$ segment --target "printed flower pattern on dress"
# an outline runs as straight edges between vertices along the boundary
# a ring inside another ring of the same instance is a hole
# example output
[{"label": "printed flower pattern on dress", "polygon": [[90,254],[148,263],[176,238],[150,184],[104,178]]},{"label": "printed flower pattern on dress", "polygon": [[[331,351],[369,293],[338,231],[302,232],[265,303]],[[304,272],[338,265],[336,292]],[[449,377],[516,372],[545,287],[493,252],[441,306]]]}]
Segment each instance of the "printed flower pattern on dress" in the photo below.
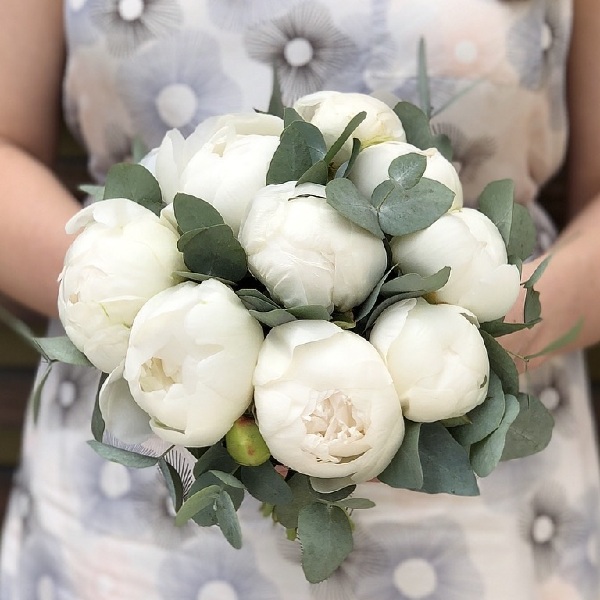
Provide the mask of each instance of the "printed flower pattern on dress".
[{"label": "printed flower pattern on dress", "polygon": [[246,46],[249,56],[256,60],[276,67],[282,90],[284,102],[291,105],[298,97],[329,87],[330,79],[334,74],[338,76],[357,59],[357,46],[335,26],[327,9],[317,2],[307,1],[295,7],[283,16],[261,24],[249,30],[246,37]]}]

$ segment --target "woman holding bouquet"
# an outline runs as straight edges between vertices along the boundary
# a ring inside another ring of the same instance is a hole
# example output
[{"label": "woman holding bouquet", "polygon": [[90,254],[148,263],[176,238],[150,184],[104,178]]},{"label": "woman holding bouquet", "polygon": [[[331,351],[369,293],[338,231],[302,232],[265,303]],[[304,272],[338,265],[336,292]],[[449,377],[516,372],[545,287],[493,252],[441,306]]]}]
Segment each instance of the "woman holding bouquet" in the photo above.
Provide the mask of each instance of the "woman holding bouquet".
[{"label": "woman holding bouquet", "polygon": [[[0,282],[3,292],[43,314],[56,315],[57,278],[71,239],[63,233],[65,224],[80,208],[51,173],[62,101],[67,124],[88,150],[90,174],[101,183],[112,164],[128,159],[136,140],[153,149],[173,127],[188,137],[202,120],[221,113],[267,109],[275,64],[285,104],[322,89],[391,95],[416,102],[418,97],[416,50],[421,37],[426,40],[434,131],[450,137],[466,205],[473,204],[488,182],[506,177],[514,181],[517,200],[529,208],[538,229],[538,256],[551,251],[554,257],[539,283],[544,319],[537,327],[500,339],[510,351],[522,356],[538,352],[583,318],[585,325],[576,341],[558,355],[535,359],[522,383],[541,397],[556,421],[549,448],[529,458],[504,463],[480,483],[481,497],[469,498],[396,490],[374,482],[361,485],[360,494],[377,502],[375,509],[355,512],[355,551],[328,580],[315,586],[304,581],[298,544],[286,541],[250,500],[241,507],[244,548],[234,551],[215,528],[174,527],[165,483],[153,469],[130,470],[99,458],[86,444],[99,373],[90,367],[56,366],[45,385],[38,424],[27,422],[22,461],[4,529],[0,575],[0,600],[58,599],[326,599],[597,600],[600,596],[600,494],[597,452],[581,349],[600,341],[600,318],[595,301],[600,283],[593,270],[600,259],[600,180],[598,176],[600,81],[594,72],[600,19],[595,0],[396,0],[64,0],[5,0],[0,27],[0,73],[6,84],[0,98],[0,195],[3,213]],[[535,201],[539,188],[560,168],[568,145],[568,224],[556,243],[551,222]],[[521,320],[522,298],[508,317]],[[526,277],[540,261],[539,257],[523,268]]]}]

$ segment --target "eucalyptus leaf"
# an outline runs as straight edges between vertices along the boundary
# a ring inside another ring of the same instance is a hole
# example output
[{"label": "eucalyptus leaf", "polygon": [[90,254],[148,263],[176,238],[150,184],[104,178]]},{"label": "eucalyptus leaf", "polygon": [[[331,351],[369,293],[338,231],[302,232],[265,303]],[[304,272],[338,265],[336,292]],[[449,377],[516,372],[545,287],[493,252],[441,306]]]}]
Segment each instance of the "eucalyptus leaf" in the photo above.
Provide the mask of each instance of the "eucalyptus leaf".
[{"label": "eucalyptus leaf", "polygon": [[327,321],[331,320],[331,316],[328,310],[323,305],[305,305],[287,309],[288,312],[298,319],[305,320],[322,320]]},{"label": "eucalyptus leaf", "polygon": [[405,434],[401,446],[389,464],[378,476],[379,480],[395,488],[403,488],[415,490],[421,489],[423,482],[423,473],[419,451],[419,440],[421,424],[405,420]]},{"label": "eucalyptus leaf", "polygon": [[492,321],[488,321],[480,325],[481,329],[494,337],[499,337],[519,331],[530,328],[541,320],[539,319],[525,323],[513,323],[505,322],[503,317]]},{"label": "eucalyptus leaf", "polygon": [[273,84],[268,108],[267,110],[268,114],[282,118],[284,117],[285,109],[286,108],[283,101],[281,87],[278,70],[276,62],[273,63],[272,70]]},{"label": "eucalyptus leaf", "polygon": [[256,289],[250,288],[245,288],[237,291],[236,293],[243,302],[245,298],[255,298],[262,301],[266,304],[270,304],[274,308],[281,308],[272,298]]},{"label": "eucalyptus leaf", "polygon": [[203,474],[211,470],[221,471],[227,473],[234,473],[238,467],[237,463],[233,459],[222,444],[218,443],[209,448],[199,457],[194,466],[193,473],[197,479]]},{"label": "eucalyptus leaf", "polygon": [[491,335],[481,329],[480,332],[485,344],[490,364],[490,370],[494,372],[499,378],[502,384],[503,391],[516,397],[519,392],[519,381],[518,372],[514,362],[507,352]]},{"label": "eucalyptus leaf", "polygon": [[256,467],[242,467],[240,473],[240,477],[249,492],[253,497],[262,502],[273,505],[282,505],[291,503],[293,499],[293,493],[290,487],[281,475],[274,469],[272,464],[268,461]]},{"label": "eucalyptus leaf", "polygon": [[442,133],[437,134],[433,135],[433,147],[437,148],[441,155],[445,158],[451,163],[453,159],[453,151],[452,144],[450,138],[446,134]]},{"label": "eucalyptus leaf", "polygon": [[408,102],[401,101],[394,106],[394,111],[401,121],[406,134],[407,142],[423,150],[434,147],[435,143],[432,135],[428,118],[426,114],[416,106]]},{"label": "eucalyptus leaf", "polygon": [[550,441],[554,425],[554,417],[536,396],[520,393],[518,399],[520,409],[518,415],[509,428],[506,436],[506,440],[502,455],[501,460],[508,460],[522,458],[538,452],[544,449]]},{"label": "eucalyptus leaf", "polygon": [[489,435],[499,427],[505,414],[506,406],[505,395],[502,389],[502,385],[497,375],[491,371],[488,392],[486,400],[480,405],[471,410],[467,415],[470,422],[469,424],[453,428],[451,432],[454,438],[464,447],[468,447],[473,444],[482,440]]},{"label": "eucalyptus leaf", "polygon": [[233,488],[244,489],[245,487],[243,483],[236,477],[230,473],[214,469],[207,471],[213,475],[227,486]]},{"label": "eucalyptus leaf", "polygon": [[390,164],[388,168],[389,177],[398,184],[405,190],[411,189],[421,180],[427,166],[427,158],[421,154],[413,153],[410,153],[396,157]]},{"label": "eucalyptus leaf", "polygon": [[265,300],[261,298],[254,296],[247,295],[239,296],[241,300],[244,305],[248,310],[252,310],[260,312],[268,312],[274,310],[280,310],[281,308],[273,302],[269,300]]},{"label": "eucalyptus leaf", "polygon": [[222,278],[230,281],[237,282],[244,278],[247,272],[247,261],[245,252],[229,226],[223,224],[187,232],[180,238],[178,246],[184,257],[185,264],[191,271]]},{"label": "eucalyptus leaf", "polygon": [[364,498],[349,498],[347,499],[341,500],[335,503],[340,507],[352,510],[360,510],[372,508],[376,506],[375,502],[371,500]]},{"label": "eucalyptus leaf", "polygon": [[479,494],[477,482],[466,451],[452,436],[446,428],[440,423],[423,423],[420,430],[419,449],[420,458],[423,471],[423,485],[420,490],[429,493],[446,493],[464,496],[475,496]]},{"label": "eucalyptus leaf", "polygon": [[524,287],[528,289],[533,287],[539,280],[545,271],[549,264],[552,258],[552,255],[548,255],[536,268],[528,280],[524,283]]},{"label": "eucalyptus leaf", "polygon": [[529,360],[541,356],[555,352],[566,347],[575,341],[579,336],[584,324],[583,317],[578,322],[563,335],[546,346],[541,351],[525,356],[524,359]]},{"label": "eucalyptus leaf", "polygon": [[273,328],[295,320],[297,319],[286,309],[275,309],[270,311],[262,312],[255,310],[249,310],[249,313],[258,321],[262,324],[268,327]]},{"label": "eucalyptus leaf", "polygon": [[[449,210],[454,199],[454,192],[441,183],[423,177],[411,190],[405,190],[398,184],[383,197],[381,203],[376,206],[378,210],[381,229],[387,234],[394,236],[406,235],[426,228]],[[374,190],[375,195],[383,183]]]},{"label": "eucalyptus leaf", "polygon": [[223,224],[224,221],[220,213],[209,203],[197,197],[187,194],[177,193],[173,201],[173,207],[176,220],[180,230],[184,233],[199,229]]},{"label": "eucalyptus leaf", "polygon": [[354,138],[352,144],[351,156],[348,161],[344,162],[338,169],[335,174],[335,178],[347,177],[351,171],[354,165],[359,153],[361,149],[361,144],[360,139]]},{"label": "eucalyptus leaf", "polygon": [[328,578],[340,565],[353,549],[352,528],[348,516],[342,508],[335,506],[329,506],[320,502],[315,502],[305,507],[300,511],[298,521],[298,536],[302,550],[302,568],[309,583],[318,583]]},{"label": "eucalyptus leaf", "polygon": [[492,182],[487,185],[479,196],[478,203],[479,210],[491,220],[497,227],[502,237],[507,248],[509,247],[511,231],[513,220],[514,190],[514,184],[512,180],[505,179]]},{"label": "eucalyptus leaf", "polygon": [[315,501],[314,493],[311,488],[309,483],[309,479],[306,475],[295,473],[287,482],[292,492],[292,501],[284,504],[277,504],[274,508],[273,514],[276,520],[288,529],[296,529],[298,526],[298,516],[301,509]]},{"label": "eucalyptus leaf", "polygon": [[91,431],[94,439],[99,442],[103,441],[105,429],[105,421],[100,409],[99,399],[100,397],[100,391],[104,383],[109,375],[105,373],[101,373],[98,385],[98,388],[95,395],[95,400],[91,420]]},{"label": "eucalyptus leaf", "polygon": [[132,163],[120,163],[111,167],[107,174],[104,193],[104,199],[119,198],[125,198],[137,203],[158,215],[164,206],[160,187],[157,181],[149,171],[141,165]]},{"label": "eucalyptus leaf", "polygon": [[[316,498],[331,503],[340,501],[350,496],[357,489],[355,484],[348,485],[350,477],[330,478],[322,478],[310,477],[310,484]],[[329,484],[332,481],[336,483]]]},{"label": "eucalyptus leaf", "polygon": [[370,232],[381,240],[384,236],[379,223],[378,216],[376,210],[368,199],[362,196],[356,187],[349,179],[343,178],[338,178],[328,183],[326,187],[326,194],[327,202],[341,214],[355,224]]},{"label": "eucalyptus leaf", "polygon": [[158,462],[159,458],[142,454],[121,448],[116,447],[93,440],[87,442],[95,452],[102,457],[108,460],[130,468],[145,468],[155,466]]},{"label": "eucalyptus leaf", "polygon": [[532,288],[527,288],[524,303],[524,319],[526,323],[539,321],[541,317],[541,304],[539,292]]},{"label": "eucalyptus leaf", "polygon": [[[228,485],[211,472],[205,472],[197,478],[192,485],[189,493],[190,497],[206,487],[217,486],[221,489],[226,491],[231,498],[235,508],[237,510],[244,499],[245,491],[237,486],[233,487]],[[216,510],[216,505],[214,504],[207,504],[195,513],[192,518],[199,526],[209,526],[218,524],[218,516]]]},{"label": "eucalyptus leaf", "polygon": [[418,57],[417,61],[418,65],[418,86],[420,106],[429,121],[431,118],[431,103],[429,81],[427,66],[425,42],[423,38],[419,39],[418,52]]},{"label": "eucalyptus leaf", "polygon": [[367,118],[367,114],[364,110],[353,117],[337,139],[336,139],[327,152],[324,161],[327,164],[333,161],[335,157],[352,135],[352,134],[362,122]]},{"label": "eucalyptus leaf", "polygon": [[358,322],[368,316],[375,306],[383,286],[388,276],[392,272],[393,268],[390,268],[380,279],[362,305],[358,308],[355,320]]},{"label": "eucalyptus leaf", "polygon": [[180,474],[178,472],[173,466],[162,457],[159,459],[158,464],[164,479],[176,513],[181,507],[183,503],[184,493],[183,485]]},{"label": "eucalyptus leaf", "polygon": [[225,490],[221,490],[215,501],[215,507],[217,523],[225,538],[233,548],[240,549],[242,546],[242,534],[240,525],[235,506],[230,496]]},{"label": "eucalyptus leaf", "polygon": [[194,517],[198,513],[214,505],[216,499],[221,492],[221,488],[217,485],[209,485],[197,491],[185,500],[177,512],[175,519],[175,524],[182,527],[189,519]]},{"label": "eucalyptus leaf", "polygon": [[399,294],[410,294],[416,296],[421,296],[438,290],[446,284],[449,278],[451,270],[450,267],[444,267],[433,275],[424,277],[415,273],[408,273],[389,281],[382,285],[381,290],[381,295],[388,296]]},{"label": "eucalyptus leaf", "polygon": [[485,477],[490,474],[500,461],[505,447],[506,438],[509,428],[519,414],[519,403],[513,395],[507,394],[505,398],[506,405],[503,417],[499,427],[484,439],[472,445],[470,451],[470,455],[471,463],[475,472],[481,477]]},{"label": "eucalyptus leaf", "polygon": [[103,200],[105,191],[104,186],[85,184],[78,186],[79,190],[91,198],[95,202]]},{"label": "eucalyptus leaf", "polygon": [[285,107],[283,114],[284,125],[284,129],[288,127],[292,123],[295,121],[303,122],[304,120],[296,110],[290,107]]},{"label": "eucalyptus leaf", "polygon": [[318,161],[306,170],[303,175],[300,176],[296,185],[300,185],[304,183],[311,183],[323,185],[327,185],[329,174],[329,167],[327,162],[323,159]]},{"label": "eucalyptus leaf", "polygon": [[285,183],[289,181],[298,181],[311,166],[325,157],[327,151],[325,142],[322,133],[313,125],[301,120],[295,120],[285,127],[280,138],[280,143],[275,151],[267,173],[266,180],[267,185]]},{"label": "eucalyptus leaf", "polygon": [[93,366],[85,355],[75,347],[72,341],[66,336],[58,336],[56,337],[40,337],[34,338],[36,342],[41,349],[44,356],[53,361],[57,361],[68,364],[80,366]]},{"label": "eucalyptus leaf", "polygon": [[383,312],[385,310],[391,306],[396,303],[408,299],[402,294],[397,294],[397,295],[387,298],[375,307],[370,314],[366,323],[364,326],[365,331],[371,328],[376,320]]},{"label": "eucalyptus leaf", "polygon": [[507,250],[509,258],[515,257],[523,261],[533,254],[535,249],[536,241],[536,228],[530,213],[527,208],[517,203],[513,203],[513,210],[512,223]]},{"label": "eucalyptus leaf", "polygon": [[53,365],[51,362],[47,364],[45,369],[36,381],[32,389],[29,399],[29,403],[31,407],[34,423],[37,423],[41,407],[41,396],[43,388],[51,372]]},{"label": "eucalyptus leaf", "polygon": [[224,278],[213,275],[190,272],[191,271],[176,271],[172,273],[175,276],[181,277],[182,280],[186,280],[198,282],[200,283],[207,280],[212,279],[219,281],[227,285],[232,286],[236,283]]}]

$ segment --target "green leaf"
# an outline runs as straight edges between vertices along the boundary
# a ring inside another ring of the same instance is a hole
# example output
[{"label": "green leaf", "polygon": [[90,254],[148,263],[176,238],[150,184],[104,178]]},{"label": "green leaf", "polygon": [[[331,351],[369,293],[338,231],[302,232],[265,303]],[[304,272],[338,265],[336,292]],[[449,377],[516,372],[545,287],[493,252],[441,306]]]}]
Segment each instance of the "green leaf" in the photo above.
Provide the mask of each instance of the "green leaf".
[{"label": "green leaf", "polygon": [[276,309],[266,312],[262,312],[254,310],[249,310],[249,313],[258,321],[262,324],[268,327],[273,328],[286,323],[296,320],[296,319],[287,309]]},{"label": "green leaf", "polygon": [[452,436],[446,428],[440,423],[423,423],[420,430],[419,451],[423,473],[423,485],[421,490],[428,493],[446,493],[464,496],[474,496],[479,494],[477,482],[466,451]]},{"label": "green leaf", "polygon": [[567,346],[576,341],[580,334],[584,324],[583,318],[580,318],[576,324],[563,335],[546,346],[539,352],[525,356],[524,359],[528,360],[554,352],[555,352]]},{"label": "green leaf", "polygon": [[442,133],[438,133],[433,136],[433,145],[442,155],[445,158],[451,163],[453,159],[453,151],[451,141],[447,135]]},{"label": "green leaf", "polygon": [[421,424],[405,420],[405,433],[404,438],[400,447],[396,454],[389,464],[378,476],[379,480],[395,488],[403,488],[417,490],[421,489],[423,482],[423,473],[419,451],[419,440]]},{"label": "green leaf", "polygon": [[530,328],[539,322],[539,319],[525,323],[510,323],[504,322],[504,317],[492,321],[488,321],[480,325],[481,330],[485,331],[493,337],[500,337],[521,330]]},{"label": "green leaf", "polygon": [[343,131],[336,141],[332,144],[323,161],[327,164],[333,161],[338,152],[342,149],[344,145],[351,136],[352,134],[362,122],[366,119],[367,113],[364,110],[353,117]]},{"label": "green leaf", "polygon": [[220,225],[224,223],[223,219],[219,212],[209,203],[197,197],[188,194],[178,193],[175,197],[173,203],[174,214],[180,229],[184,233],[217,225]]},{"label": "green leaf", "polygon": [[387,278],[393,269],[389,269],[382,277],[379,281],[375,286],[367,298],[363,303],[358,309],[355,319],[358,322],[365,318],[371,311],[375,306],[378,298],[380,294],[381,290]]},{"label": "green leaf", "polygon": [[284,129],[288,127],[292,123],[296,121],[304,122],[304,120],[296,110],[290,107],[285,107],[283,116],[284,122]]},{"label": "green leaf", "polygon": [[235,292],[247,308],[253,308],[254,310],[265,311],[282,308],[277,303],[268,296],[255,289],[242,289]]},{"label": "green leaf", "polygon": [[193,474],[197,479],[203,474],[211,470],[215,470],[230,473],[234,473],[238,466],[222,444],[218,443],[207,449],[197,461],[194,467]]},{"label": "green leaf", "polygon": [[78,189],[85,194],[93,199],[95,202],[103,200],[104,198],[105,189],[104,186],[83,184],[83,185],[78,186]]},{"label": "green leaf", "polygon": [[353,139],[351,155],[348,161],[344,162],[338,169],[335,174],[335,178],[347,177],[355,163],[356,160],[361,149],[361,143],[359,139],[355,138]]},{"label": "green leaf", "polygon": [[480,329],[480,333],[484,341],[490,363],[490,370],[494,372],[499,378],[502,384],[503,391],[516,397],[519,392],[519,381],[518,372],[514,362],[507,352],[491,335]]},{"label": "green leaf", "polygon": [[502,421],[506,408],[505,394],[502,389],[502,385],[497,375],[491,371],[487,397],[483,403],[469,412],[466,416],[471,423],[453,428],[452,427],[451,433],[456,440],[464,447],[468,447],[473,444],[482,440],[489,435],[499,427]]},{"label": "green leaf", "polygon": [[[454,198],[454,193],[441,183],[423,177],[411,190],[405,190],[399,185],[389,181],[384,182],[375,189],[372,200],[378,210],[381,229],[386,233],[393,236],[406,235],[426,228],[449,210]],[[392,183],[392,187],[385,184]]]},{"label": "green leaf", "polygon": [[335,504],[340,507],[352,510],[360,510],[372,508],[376,506],[375,502],[371,500],[364,498],[349,498],[336,502]]},{"label": "green leaf", "polygon": [[408,273],[387,282],[381,287],[381,295],[388,296],[399,294],[411,294],[404,297],[415,297],[424,295],[438,290],[446,284],[449,278],[451,270],[450,267],[444,267],[436,273],[430,276],[424,277],[415,273]]},{"label": "green leaf", "polygon": [[210,469],[209,473],[213,475],[227,486],[233,488],[244,489],[245,486],[243,484],[239,479],[230,473],[214,469]]},{"label": "green leaf", "polygon": [[91,440],[87,442],[97,454],[106,459],[130,468],[145,468],[153,466],[158,463],[159,458],[138,453],[128,450],[111,446],[95,440]]},{"label": "green leaf", "polygon": [[49,362],[44,371],[35,384],[32,390],[29,400],[30,405],[32,408],[33,422],[37,423],[41,406],[41,394],[44,386],[53,367],[53,363]]},{"label": "green leaf", "polygon": [[323,320],[328,321],[332,318],[329,312],[323,305],[305,305],[287,309],[288,312],[298,319],[305,320]]},{"label": "green leaf", "polygon": [[343,178],[338,178],[328,183],[326,187],[326,194],[327,202],[341,214],[355,224],[367,230],[382,240],[384,236],[379,223],[378,215],[376,210],[368,199],[362,196],[356,187],[349,179]]},{"label": "green leaf", "polygon": [[143,141],[139,136],[133,138],[131,146],[131,159],[134,163],[138,163],[149,153],[150,149]]},{"label": "green leaf", "polygon": [[293,499],[293,494],[291,488],[280,474],[276,472],[271,462],[267,462],[255,467],[241,467],[240,477],[249,492],[253,497],[262,502],[273,505],[281,505],[291,503]]},{"label": "green leaf", "polygon": [[406,299],[403,294],[399,294],[394,296],[387,298],[375,307],[370,314],[368,319],[364,327],[365,331],[371,328],[374,323],[377,319],[383,312],[385,310],[394,304],[398,302],[402,301]]},{"label": "green leaf", "polygon": [[401,186],[404,190],[408,190],[414,187],[421,179],[427,166],[427,157],[416,153],[409,153],[395,158],[390,164],[388,168],[388,173],[391,179]]},{"label": "green leaf", "polygon": [[296,529],[298,526],[298,518],[300,510],[304,507],[312,503],[315,499],[309,483],[309,478],[305,475],[296,473],[287,482],[291,490],[293,496],[292,501],[284,504],[277,504],[274,508],[274,518],[287,529]]},{"label": "green leaf", "polygon": [[139,164],[127,163],[119,163],[110,168],[106,179],[104,195],[104,199],[119,198],[125,198],[133,201],[159,215],[164,205],[162,201],[162,194],[158,182],[146,168]]},{"label": "green leaf", "polygon": [[527,208],[517,203],[513,203],[513,211],[512,222],[507,250],[509,258],[515,257],[523,261],[529,257],[534,252],[536,243],[536,228],[530,213]]},{"label": "green leaf", "polygon": [[328,163],[323,160],[319,160],[305,171],[303,175],[298,179],[297,184],[298,185],[305,183],[313,183],[322,185],[326,185],[329,177],[329,168]]},{"label": "green leaf", "polygon": [[423,38],[419,39],[418,54],[418,86],[420,106],[429,121],[431,118],[431,105],[429,79],[427,69],[425,42]]},{"label": "green leaf", "polygon": [[518,399],[520,409],[518,415],[509,428],[506,437],[506,442],[502,454],[501,461],[525,457],[543,450],[547,446],[551,439],[554,423],[554,419],[549,411],[536,396],[520,393]]},{"label": "green leaf", "polygon": [[233,548],[240,549],[242,546],[242,533],[235,506],[230,496],[225,490],[221,490],[215,501],[215,508],[218,525],[226,539]]},{"label": "green leaf", "polygon": [[27,344],[37,352],[41,354],[49,363],[52,359],[45,354],[43,350],[36,341],[37,339],[33,331],[22,321],[13,315],[6,309],[2,306],[0,306],[0,321],[4,324],[16,334]]},{"label": "green leaf", "polygon": [[273,81],[271,94],[268,108],[267,110],[268,114],[283,118],[284,116],[285,106],[282,99],[282,94],[277,65],[273,63],[272,70],[272,74]]},{"label": "green leaf", "polygon": [[349,477],[333,478],[322,478],[310,477],[310,485],[316,498],[329,503],[338,502],[350,496],[357,489],[355,484],[348,485]]},{"label": "green leaf", "polygon": [[189,498],[184,501],[177,513],[175,519],[175,524],[182,527],[188,520],[207,508],[213,506],[217,497],[218,497],[222,489],[217,485],[209,485],[192,494]]},{"label": "green leaf", "polygon": [[479,210],[491,220],[497,227],[508,249],[510,241],[510,234],[513,222],[514,190],[514,184],[512,180],[505,179],[492,182],[486,186],[480,195],[478,201]]},{"label": "green leaf", "polygon": [[267,173],[266,184],[280,184],[290,181],[298,181],[311,166],[324,158],[327,152],[325,142],[319,129],[309,123],[300,120],[296,120],[287,125],[281,135],[280,142],[273,156]]},{"label": "green leaf", "polygon": [[176,469],[162,457],[161,457],[158,462],[159,467],[163,476],[176,513],[180,509],[183,503],[184,494],[183,485],[180,475]]},{"label": "green leaf", "polygon": [[548,266],[553,255],[548,255],[536,268],[528,280],[524,284],[524,288],[532,288],[538,282]]},{"label": "green leaf", "polygon": [[235,282],[229,280],[224,278],[211,275],[195,273],[188,271],[177,271],[173,272],[173,276],[178,276],[182,278],[182,280],[187,280],[197,282],[201,282],[213,279],[225,284],[231,286],[235,285]]},{"label": "green leaf", "polygon": [[[237,511],[244,498],[245,490],[238,487],[229,486],[211,472],[205,472],[197,478],[191,487],[190,492],[190,497],[206,487],[216,486],[220,489],[225,490],[231,498]],[[218,518],[216,510],[216,505],[208,503],[195,513],[192,518],[199,526],[209,526],[218,524]]]},{"label": "green leaf", "polygon": [[524,303],[524,319],[526,323],[539,321],[541,316],[541,309],[540,294],[532,288],[527,288]]},{"label": "green leaf", "polygon": [[393,110],[401,121],[406,134],[407,142],[423,150],[436,146],[432,135],[428,118],[426,114],[416,106],[408,102],[401,101],[397,103]]},{"label": "green leaf", "polygon": [[185,264],[191,271],[205,275],[218,277],[235,282],[241,281],[247,272],[247,261],[245,252],[229,226],[223,224],[187,232],[179,240],[178,247],[183,254]]},{"label": "green leaf", "polygon": [[93,366],[84,354],[78,350],[67,336],[58,336],[56,337],[39,337],[34,339],[41,349],[44,356],[53,361],[57,361],[73,365],[84,366]]},{"label": "green leaf", "polygon": [[328,578],[340,565],[353,549],[352,528],[346,512],[337,506],[329,506],[320,502],[315,502],[303,508],[300,512],[298,522],[298,536],[302,549],[302,568],[309,583],[318,583]]},{"label": "green leaf", "polygon": [[504,450],[507,433],[509,428],[519,414],[519,402],[512,394],[505,395],[506,407],[502,420],[498,428],[487,437],[471,446],[470,453],[471,463],[475,472],[482,478],[490,474],[500,461]]},{"label": "green leaf", "polygon": [[104,383],[108,377],[108,374],[102,373],[99,381],[98,388],[95,395],[95,400],[91,420],[91,431],[94,439],[99,442],[102,442],[105,430],[105,422],[101,412],[99,403],[100,391]]}]

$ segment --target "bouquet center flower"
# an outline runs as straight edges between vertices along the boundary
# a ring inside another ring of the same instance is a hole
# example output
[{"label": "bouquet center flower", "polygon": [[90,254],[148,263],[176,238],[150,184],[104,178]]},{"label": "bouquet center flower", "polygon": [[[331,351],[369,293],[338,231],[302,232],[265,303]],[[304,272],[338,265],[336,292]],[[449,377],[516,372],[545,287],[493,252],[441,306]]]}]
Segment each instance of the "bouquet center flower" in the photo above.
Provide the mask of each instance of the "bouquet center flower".
[{"label": "bouquet center flower", "polygon": [[370,445],[360,441],[365,437],[369,424],[368,418],[353,405],[351,398],[341,391],[337,390],[329,390],[324,392],[315,392],[316,397],[311,405],[312,408],[303,415],[302,419],[305,424],[307,435],[303,444],[302,449],[313,454],[321,461],[337,463],[353,460],[368,450]]},{"label": "bouquet center flower", "polygon": [[172,365],[162,359],[163,358],[153,357],[141,366],[140,387],[143,392],[150,392],[170,389],[172,385],[182,382],[182,375],[181,368],[177,365]]}]

